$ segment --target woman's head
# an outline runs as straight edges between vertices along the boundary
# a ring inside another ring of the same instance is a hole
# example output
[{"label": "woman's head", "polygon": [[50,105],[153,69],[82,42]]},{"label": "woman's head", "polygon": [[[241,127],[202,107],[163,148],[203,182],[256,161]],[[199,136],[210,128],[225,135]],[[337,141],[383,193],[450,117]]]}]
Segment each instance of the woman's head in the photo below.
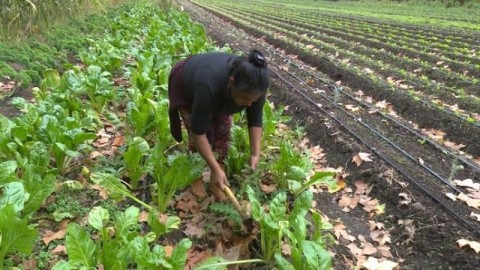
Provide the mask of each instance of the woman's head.
[{"label": "woman's head", "polygon": [[254,49],[250,51],[248,58],[241,56],[239,57],[232,63],[232,67],[230,73],[229,85],[232,95],[232,97],[237,104],[243,106],[248,106],[262,96],[265,95],[269,84],[269,77],[266,59],[262,53]]}]

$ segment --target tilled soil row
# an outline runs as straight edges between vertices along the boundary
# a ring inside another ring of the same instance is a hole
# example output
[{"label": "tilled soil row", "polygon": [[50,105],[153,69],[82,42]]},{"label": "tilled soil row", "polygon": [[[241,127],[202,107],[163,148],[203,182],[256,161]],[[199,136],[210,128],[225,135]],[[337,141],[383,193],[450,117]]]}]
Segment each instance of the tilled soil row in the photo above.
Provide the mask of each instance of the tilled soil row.
[{"label": "tilled soil row", "polygon": [[[449,51],[441,50],[436,51],[437,54],[451,57],[451,59],[442,58],[428,51],[432,48],[430,48],[415,45],[413,40],[400,42],[401,35],[395,41],[395,46],[388,44],[393,41],[386,37],[386,33],[372,34],[352,28],[340,28],[339,26],[329,25],[318,19],[310,21],[306,18],[302,16],[297,18],[285,17],[277,12],[268,14],[260,12],[243,9],[238,9],[232,10],[234,7],[222,7],[226,10],[233,11],[238,15],[240,11],[243,13],[247,12],[250,17],[255,16],[255,20],[263,18],[285,24],[289,24],[294,32],[316,36],[324,34],[330,37],[340,38],[339,43],[343,40],[351,41],[364,45],[369,48],[383,49],[383,53],[391,52],[394,55],[400,55],[415,59],[421,58],[423,61],[427,61],[432,67],[436,67],[440,61],[443,66],[447,65],[450,70],[459,74],[464,74],[472,78],[476,78],[480,76],[480,71],[472,64],[467,64],[453,59],[458,59],[458,55],[449,55]],[[438,69],[433,69],[427,75],[440,83],[447,75]],[[407,70],[415,70],[423,67],[418,63],[407,63],[401,67]],[[462,82],[455,81],[461,85],[454,85],[457,87],[468,87],[472,86],[468,81]],[[401,58],[396,58],[394,63],[398,63]],[[303,29],[303,33],[297,30],[299,28]],[[370,56],[370,51],[365,54]],[[471,61],[475,59],[467,59]],[[320,40],[325,40],[321,37]],[[416,75],[422,75],[421,73]]]},{"label": "tilled soil row", "polygon": [[[421,190],[411,184],[407,186],[399,184],[407,180],[377,158],[375,162],[366,164],[358,168],[351,164],[351,157],[360,151],[369,151],[355,139],[345,134],[345,129],[336,124],[324,114],[318,111],[318,105],[312,105],[291,89],[291,84],[275,78],[273,84],[271,99],[276,103],[289,104],[290,108],[287,112],[297,121],[306,125],[306,129],[308,136],[314,145],[318,144],[326,150],[328,163],[331,167],[344,166],[349,174],[348,185],[352,185],[357,180],[363,180],[373,185],[372,196],[387,204],[387,213],[377,218],[391,228],[392,252],[397,259],[406,259],[402,266],[406,269],[437,269],[446,265],[454,265],[458,263],[465,265],[471,264],[472,269],[480,267],[480,263],[476,263],[473,253],[459,251],[455,246],[455,241],[462,237],[473,237],[463,226],[441,207],[424,194]],[[237,31],[225,22],[186,1],[178,1],[191,13],[193,18],[203,23],[211,36],[215,38],[220,45],[227,43],[239,47],[258,47],[257,43],[249,42],[244,33]],[[330,217],[342,220],[353,235],[368,234],[367,217],[360,210],[349,213],[342,212],[336,201],[336,195],[321,193],[316,198],[319,209]],[[335,260],[335,269],[348,269],[346,262],[341,258],[353,258],[349,251],[344,245],[340,244],[333,247],[337,255]],[[401,192],[411,194],[417,203],[417,207],[401,205],[398,201],[398,196]],[[397,222],[411,218],[417,230],[414,234],[407,231]],[[327,93],[326,85],[319,83],[318,87]],[[341,118],[354,126],[356,121]],[[305,87],[300,82],[297,87]],[[321,105],[325,108],[332,105]],[[272,67],[275,60],[270,61]],[[333,109],[328,107],[329,112]]]},{"label": "tilled soil row", "polygon": [[[276,27],[273,31],[280,28],[285,29],[284,36],[295,41],[305,34],[318,40],[322,53],[328,52],[333,56],[337,51],[322,46],[323,43],[330,44],[348,52],[354,52],[355,57],[350,57],[340,54],[338,55],[344,58],[350,58],[349,63],[359,67],[367,66],[371,70],[385,78],[390,78],[398,80],[402,80],[402,83],[413,87],[416,91],[421,93],[429,99],[434,99],[441,100],[447,104],[457,104],[459,108],[471,112],[476,112],[480,111],[480,101],[455,94],[456,89],[463,89],[466,94],[476,94],[479,90],[477,85],[471,80],[455,77],[438,70],[424,69],[418,61],[408,60],[383,50],[371,49],[376,47],[370,42],[365,42],[365,40],[347,37],[342,37],[341,33],[337,34],[336,37],[320,34],[316,31],[311,30],[291,24],[277,21],[277,19],[264,19],[261,15],[255,16],[249,14],[247,19],[243,19],[253,24],[261,22],[265,25]],[[229,12],[233,12],[237,17],[243,17],[237,11],[221,8]],[[422,75],[430,79],[426,82],[419,79]],[[409,72],[409,77],[405,77],[404,71]],[[362,57],[356,56],[368,56],[367,61]],[[300,42],[307,46],[309,42]],[[362,43],[360,42],[368,43],[363,45],[357,45]]]},{"label": "tilled soil row", "polygon": [[[480,35],[478,31],[466,30],[461,31],[458,29],[455,30],[455,35],[452,35],[453,30],[446,30],[425,26],[404,24],[396,22],[394,23],[384,20],[374,19],[357,16],[334,14],[336,15],[331,15],[324,13],[312,13],[311,15],[318,17],[329,17],[336,20],[342,20],[354,23],[363,23],[371,25],[380,29],[387,29],[387,31],[395,30],[407,35],[413,39],[417,37],[425,38],[433,42],[437,42],[438,40],[447,38],[453,40],[452,45],[460,48],[466,45],[473,49],[480,45]],[[420,36],[424,34],[429,36]]]},{"label": "tilled soil row", "polygon": [[[286,42],[271,36],[256,29],[230,21],[234,26],[245,29],[252,35],[258,38],[262,38],[267,42],[292,54],[298,55],[299,59],[305,63],[314,67],[334,81],[341,80],[342,84],[354,89],[361,89],[366,95],[371,96],[377,100],[386,100],[392,104],[396,109],[400,116],[413,122],[418,124],[420,128],[437,129],[447,132],[446,139],[466,145],[462,150],[476,157],[480,154],[480,125],[475,125],[469,124],[457,117],[442,110],[428,106],[420,102],[414,102],[411,97],[401,93],[401,91],[392,91],[366,77],[361,76],[354,71],[340,67],[327,59],[305,51]],[[229,19],[213,11],[209,11],[213,14],[225,20],[229,21]],[[431,121],[431,119],[436,119],[436,121]]]}]

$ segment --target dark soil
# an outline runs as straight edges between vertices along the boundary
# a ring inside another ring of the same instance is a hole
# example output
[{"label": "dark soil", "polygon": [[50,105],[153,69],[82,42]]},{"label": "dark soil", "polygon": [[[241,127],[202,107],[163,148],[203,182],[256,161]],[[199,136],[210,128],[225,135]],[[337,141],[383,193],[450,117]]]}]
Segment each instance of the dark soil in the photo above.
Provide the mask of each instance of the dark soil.
[{"label": "dark soil", "polygon": [[8,98],[0,100],[0,114],[1,114],[9,118],[11,118],[19,115],[21,111],[11,104],[11,99],[15,97],[18,97],[23,98],[26,100],[30,100],[33,98],[32,87],[27,88],[29,89],[18,89]]},{"label": "dark soil", "polygon": [[[334,81],[341,80],[342,84],[357,90],[361,89],[366,95],[374,97],[377,100],[386,100],[393,104],[400,116],[416,123],[422,128],[432,128],[445,131],[449,140],[466,145],[462,150],[475,156],[480,155],[480,135],[480,125],[475,125],[469,124],[457,117],[442,110],[428,106],[424,103],[420,102],[414,102],[410,96],[406,95],[400,91],[391,91],[386,86],[373,81],[369,77],[364,77],[352,70],[344,68],[329,60],[314,53],[311,53],[257,30],[252,27],[241,25],[232,21],[230,23],[236,27],[242,28],[248,31],[253,37],[260,38],[275,47],[286,51],[290,54],[297,55],[304,63],[316,68],[319,71],[326,75]],[[221,18],[228,21],[226,17]],[[431,119],[436,119],[436,121],[431,121]]]},{"label": "dark soil", "polygon": [[[381,159],[376,157],[375,162],[365,163],[358,167],[350,161],[357,152],[372,152],[358,138],[352,137],[346,129],[339,125],[296,92],[291,90],[291,86],[273,75],[270,100],[277,104],[289,105],[288,114],[292,116],[294,122],[306,126],[307,136],[313,145],[318,145],[324,149],[329,167],[337,168],[341,166],[348,172],[347,186],[354,186],[354,182],[362,180],[374,187],[369,195],[386,204],[386,212],[374,219],[378,222],[384,222],[391,235],[391,250],[395,261],[401,261],[400,269],[480,269],[480,261],[473,250],[462,250],[454,243],[460,239],[479,239],[473,233],[469,232],[465,225],[457,220],[436,201],[415,185],[406,177]],[[219,45],[229,44],[234,47],[243,40],[243,46],[255,47],[259,44],[250,41],[243,36],[228,23],[186,1],[177,1],[183,5],[193,18],[203,24],[209,33]],[[265,40],[275,47],[280,48],[289,54],[295,54],[307,64],[314,66],[334,81],[340,79],[350,85],[363,85],[362,90],[371,94],[378,90],[364,79],[353,74],[347,74],[333,64],[323,59],[315,59],[301,51],[262,34],[246,29],[250,33]],[[318,209],[332,219],[341,220],[347,227],[348,232],[353,236],[368,235],[368,215],[362,211],[343,212],[337,204],[338,194],[320,193],[316,198]],[[408,99],[388,94],[376,97],[377,100],[398,98],[395,106],[408,119],[425,124],[431,124],[431,119],[440,117],[439,122],[444,122],[438,112],[414,104]],[[334,258],[335,269],[349,269],[347,261],[355,260],[347,247],[348,243],[341,242],[331,248],[337,254]],[[408,193],[414,199],[415,205],[403,205],[399,203],[398,193]],[[411,234],[398,221],[411,220],[415,231]],[[456,135],[449,134],[460,140],[467,137],[464,130]],[[455,126],[457,130],[465,127]],[[471,140],[472,146],[477,142]],[[409,185],[401,185],[402,182]],[[413,168],[411,173],[415,173]]]}]

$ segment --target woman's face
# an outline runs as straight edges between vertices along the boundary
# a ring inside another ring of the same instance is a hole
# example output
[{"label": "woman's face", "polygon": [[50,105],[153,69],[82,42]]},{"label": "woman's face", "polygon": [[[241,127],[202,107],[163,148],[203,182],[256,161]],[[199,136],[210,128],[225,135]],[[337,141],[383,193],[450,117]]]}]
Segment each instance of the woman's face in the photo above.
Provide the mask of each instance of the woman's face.
[{"label": "woman's face", "polygon": [[234,86],[234,80],[232,76],[229,81],[229,86],[231,93],[232,98],[237,105],[242,106],[248,107],[252,105],[252,103],[259,99],[262,95],[261,93],[255,94],[249,94],[245,92],[256,92],[254,91],[243,91]]},{"label": "woman's face", "polygon": [[237,88],[233,87],[231,87],[231,94],[232,98],[237,105],[242,106],[248,107],[252,105],[252,103],[259,99],[261,96],[261,94],[253,94],[255,95],[245,93],[245,91],[243,91]]}]

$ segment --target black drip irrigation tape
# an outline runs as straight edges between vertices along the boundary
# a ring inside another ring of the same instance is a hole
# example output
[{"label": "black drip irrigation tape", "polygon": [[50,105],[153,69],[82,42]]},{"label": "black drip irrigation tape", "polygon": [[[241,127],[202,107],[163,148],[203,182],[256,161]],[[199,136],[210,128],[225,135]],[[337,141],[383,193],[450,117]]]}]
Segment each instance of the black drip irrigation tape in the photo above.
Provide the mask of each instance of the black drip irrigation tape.
[{"label": "black drip irrigation tape", "polygon": [[[421,134],[388,115],[381,114],[382,117],[387,119],[393,122],[400,127],[408,131],[416,136],[420,139],[425,141],[429,143],[437,149],[441,151],[452,158],[460,160],[463,164],[468,166],[475,170],[480,172],[480,167],[467,159],[461,156],[457,155],[448,149],[444,147],[427,137]],[[290,61],[285,57],[281,55],[270,49],[267,50],[285,60],[300,70],[306,73],[310,76],[327,85],[333,89],[347,96],[352,100],[356,102],[369,109],[374,109],[371,105],[359,100],[350,94],[341,89],[343,87],[338,87],[326,80],[302,68],[298,65]],[[320,95],[331,102],[328,98],[321,94]],[[301,79],[293,75],[297,80],[301,81]],[[259,43],[255,40],[247,37],[254,42]],[[306,84],[305,84],[308,88],[313,89]]]},{"label": "black drip irrigation tape", "polygon": [[[453,111],[448,108],[446,108],[442,107],[442,111],[443,111],[453,117],[456,118],[460,119],[465,122],[468,123],[469,121],[467,117],[459,115]],[[206,6],[195,3],[195,4],[213,14],[220,17],[221,18],[232,19],[227,17],[227,16],[222,14],[218,11],[214,10],[213,11],[211,7],[206,7]],[[421,103],[425,106],[436,109],[438,109],[438,107],[423,98],[419,98],[417,101]],[[396,92],[406,97],[411,98],[409,95],[402,90],[396,89]],[[480,123],[476,122],[472,123],[469,123],[469,124],[480,128]],[[328,57],[324,56],[319,56],[329,61],[331,61]],[[392,87],[386,84],[388,83],[383,83],[387,86],[391,88]],[[249,29],[249,26],[245,26],[245,28]]]},{"label": "black drip irrigation tape", "polygon": [[[480,236],[480,230],[479,230],[469,222],[456,213],[453,209],[446,205],[435,195],[423,187],[419,182],[415,180],[403,169],[397,165],[390,159],[375,149],[375,147],[368,143],[352,130],[343,122],[336,117],[332,115],[294,85],[277,72],[270,67],[269,70],[274,73],[277,77],[299,94],[307,101],[335,121],[359,141],[366,146],[373,152],[387,163],[394,168],[415,185],[443,207],[454,216],[468,227],[471,231]],[[368,125],[360,121],[353,115],[338,105],[329,98],[323,95],[320,95],[338,109],[342,111],[351,117],[356,121],[391,145],[401,153],[419,165],[424,169],[447,185],[458,193],[462,192],[451,185],[448,181],[426,166],[422,164],[416,159],[387,138],[380,134]],[[230,46],[235,47],[239,50],[248,53],[248,49],[242,49],[241,45],[230,44]],[[290,75],[303,83],[303,81],[295,75],[289,72],[286,72]],[[326,83],[329,86],[337,88],[330,83]],[[325,83],[325,82],[322,78],[321,81]],[[259,43],[254,40],[257,44]]]}]

